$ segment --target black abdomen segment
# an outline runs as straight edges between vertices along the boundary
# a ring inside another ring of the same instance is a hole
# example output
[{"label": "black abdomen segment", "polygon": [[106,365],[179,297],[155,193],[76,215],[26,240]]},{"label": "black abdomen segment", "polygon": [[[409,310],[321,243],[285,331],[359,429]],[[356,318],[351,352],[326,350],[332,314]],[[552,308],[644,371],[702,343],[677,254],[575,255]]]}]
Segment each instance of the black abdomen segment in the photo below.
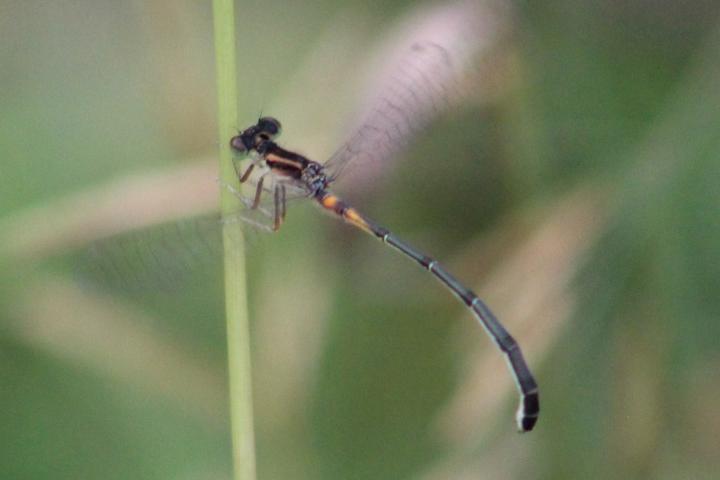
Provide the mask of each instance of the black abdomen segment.
[{"label": "black abdomen segment", "polygon": [[489,309],[473,291],[467,288],[446,270],[440,263],[422,254],[416,249],[398,238],[393,234],[388,232],[378,237],[386,243],[417,262],[431,273],[462,301],[469,308],[488,334],[505,356],[521,395],[520,403],[516,418],[520,431],[531,431],[537,420],[539,412],[539,396],[537,384],[528,367],[517,343],[496,318]]},{"label": "black abdomen segment", "polygon": [[401,253],[415,261],[431,273],[467,306],[504,355],[515,381],[520,394],[520,403],[516,416],[519,431],[525,432],[533,429],[539,414],[539,393],[537,384],[527,365],[519,346],[490,310],[474,292],[466,287],[446,270],[442,265],[397,237],[388,230],[367,219],[330,192],[321,191],[317,194],[316,198],[322,207],[342,217],[349,223],[375,236]]}]

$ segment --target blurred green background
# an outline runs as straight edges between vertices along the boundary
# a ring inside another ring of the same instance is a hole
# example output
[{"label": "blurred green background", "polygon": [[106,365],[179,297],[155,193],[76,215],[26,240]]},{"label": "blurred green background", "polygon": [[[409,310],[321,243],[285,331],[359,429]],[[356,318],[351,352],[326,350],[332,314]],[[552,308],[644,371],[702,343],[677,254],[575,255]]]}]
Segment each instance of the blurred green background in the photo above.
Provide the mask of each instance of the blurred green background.
[{"label": "blurred green background", "polygon": [[[493,20],[508,34],[497,40],[481,95],[436,122],[375,185],[336,190],[397,234],[438,258],[484,297],[522,345],[541,387],[541,416],[535,431],[522,436],[514,432],[516,392],[499,354],[463,307],[417,267],[371,239],[306,205],[294,205],[280,234],[250,236],[248,252],[259,479],[469,479],[716,478],[720,462],[720,321],[720,3],[710,0],[609,2],[567,1],[516,3]],[[212,210],[218,196],[214,170],[217,148],[211,2],[2,1],[0,11],[0,479],[229,479],[231,475],[222,286],[214,234],[172,220]],[[240,110],[249,125],[262,113],[283,120],[282,144],[321,160],[338,144],[359,103],[358,84],[370,56],[403,23],[428,5],[420,2],[264,2],[237,2]],[[165,223],[144,235],[147,225]]]}]

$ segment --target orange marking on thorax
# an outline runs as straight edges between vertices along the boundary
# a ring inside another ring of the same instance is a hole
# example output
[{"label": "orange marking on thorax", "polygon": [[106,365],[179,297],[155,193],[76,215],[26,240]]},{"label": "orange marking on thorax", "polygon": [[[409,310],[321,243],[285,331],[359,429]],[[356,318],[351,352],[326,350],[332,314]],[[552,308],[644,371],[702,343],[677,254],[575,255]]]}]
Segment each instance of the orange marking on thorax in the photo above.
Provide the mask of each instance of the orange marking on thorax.
[{"label": "orange marking on thorax", "polygon": [[300,162],[293,160],[271,153],[270,153],[265,156],[267,162],[282,164],[290,166],[296,168],[301,169],[302,165]]}]

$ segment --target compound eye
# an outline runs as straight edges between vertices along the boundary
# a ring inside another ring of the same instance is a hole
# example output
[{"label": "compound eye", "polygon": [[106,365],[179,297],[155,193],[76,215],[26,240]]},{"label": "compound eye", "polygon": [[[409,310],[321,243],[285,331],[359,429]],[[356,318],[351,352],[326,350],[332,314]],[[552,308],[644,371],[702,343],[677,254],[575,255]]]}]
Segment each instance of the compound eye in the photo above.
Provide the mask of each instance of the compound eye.
[{"label": "compound eye", "polygon": [[230,142],[230,146],[234,149],[240,152],[244,152],[248,149],[247,148],[245,144],[241,135],[233,136]]},{"label": "compound eye", "polygon": [[281,126],[280,122],[276,119],[272,117],[263,117],[258,120],[257,126],[261,132],[265,133],[272,137],[279,135],[281,131]]}]

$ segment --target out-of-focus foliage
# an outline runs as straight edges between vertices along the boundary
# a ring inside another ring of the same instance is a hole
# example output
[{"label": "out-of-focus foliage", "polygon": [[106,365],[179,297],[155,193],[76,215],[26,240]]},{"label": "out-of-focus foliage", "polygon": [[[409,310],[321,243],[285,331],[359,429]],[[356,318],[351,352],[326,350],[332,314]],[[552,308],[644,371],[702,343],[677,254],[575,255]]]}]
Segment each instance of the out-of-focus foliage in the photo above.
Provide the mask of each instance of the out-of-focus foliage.
[{"label": "out-of-focus foliage", "polygon": [[[435,123],[375,185],[346,191],[357,207],[442,261],[486,298],[524,348],[541,386],[541,417],[535,432],[518,436],[513,430],[515,391],[499,355],[464,309],[420,270],[377,243],[307,206],[294,205],[280,234],[250,238],[249,265],[259,479],[715,478],[720,464],[720,420],[714,401],[720,392],[720,219],[720,4],[711,0],[614,2],[518,2],[496,20],[507,34],[497,49],[485,89],[471,102]],[[222,285],[213,232],[165,225],[146,235],[134,227],[156,223],[158,204],[201,213],[216,193],[211,165],[217,148],[210,7],[202,2],[5,2],[0,18],[0,478],[230,479]],[[425,4],[410,2],[267,2],[237,3],[241,106],[249,125],[261,112],[283,119],[283,144],[321,160],[331,152],[358,106],[356,90],[371,52]]]}]

